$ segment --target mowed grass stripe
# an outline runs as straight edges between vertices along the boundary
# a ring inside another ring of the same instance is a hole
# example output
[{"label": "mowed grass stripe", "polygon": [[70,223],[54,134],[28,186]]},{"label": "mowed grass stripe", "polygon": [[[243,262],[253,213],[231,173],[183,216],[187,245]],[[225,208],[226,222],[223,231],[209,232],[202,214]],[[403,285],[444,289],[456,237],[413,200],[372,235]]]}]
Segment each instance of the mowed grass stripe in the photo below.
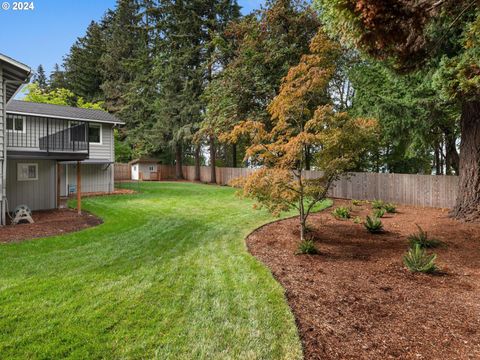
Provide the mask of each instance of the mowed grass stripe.
[{"label": "mowed grass stripe", "polygon": [[273,219],[266,212],[252,210],[250,202],[238,200],[231,188],[182,183],[145,183],[138,195],[103,197],[84,199],[84,208],[104,218],[104,225],[63,236],[0,246],[0,359],[90,358],[125,359],[147,358],[170,359],[300,359],[302,352],[293,317],[285,301],[283,291],[266,268],[249,255],[245,247],[244,238],[251,230]]}]

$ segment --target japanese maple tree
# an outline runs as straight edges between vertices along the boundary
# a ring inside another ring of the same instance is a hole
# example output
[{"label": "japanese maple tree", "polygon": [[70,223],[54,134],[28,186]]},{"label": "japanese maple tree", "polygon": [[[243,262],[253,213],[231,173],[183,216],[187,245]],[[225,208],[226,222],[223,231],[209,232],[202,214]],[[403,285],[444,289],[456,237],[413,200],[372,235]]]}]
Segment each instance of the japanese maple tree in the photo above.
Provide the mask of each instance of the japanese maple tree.
[{"label": "japanese maple tree", "polygon": [[[311,41],[309,54],[302,56],[299,64],[291,68],[284,79],[279,93],[270,104],[271,126],[267,126],[263,121],[248,120],[239,124],[225,137],[232,142],[241,136],[250,136],[251,144],[245,153],[250,162],[261,165],[260,169],[246,178],[236,180],[235,184],[243,188],[243,195],[254,199],[274,214],[295,209],[299,212],[300,237],[304,242],[307,219],[318,203],[326,199],[329,188],[340,176],[354,167],[358,159],[367,148],[369,141],[376,129],[376,120],[358,118],[353,120],[346,113],[335,111],[328,93],[328,85],[335,72],[337,60],[340,54],[340,46],[321,31]],[[314,165],[321,170],[323,175],[314,179],[305,178],[306,155],[305,148],[315,149]]]}]

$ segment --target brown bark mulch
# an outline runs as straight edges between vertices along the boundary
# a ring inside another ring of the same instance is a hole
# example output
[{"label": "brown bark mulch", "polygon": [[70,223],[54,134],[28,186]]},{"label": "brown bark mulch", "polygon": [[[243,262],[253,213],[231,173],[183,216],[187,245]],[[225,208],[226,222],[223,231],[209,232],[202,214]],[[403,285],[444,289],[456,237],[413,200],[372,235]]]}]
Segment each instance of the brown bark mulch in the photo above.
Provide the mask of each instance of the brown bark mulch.
[{"label": "brown bark mulch", "polygon": [[23,223],[16,225],[8,225],[0,228],[0,243],[11,242],[17,242],[37,238],[64,234],[77,231],[98,225],[102,223],[101,219],[84,211],[81,216],[77,214],[76,210],[66,209],[58,209],[60,210],[36,211],[33,212],[32,217],[35,222],[34,224]]},{"label": "brown bark mulch", "polygon": [[[446,210],[398,206],[398,214],[388,215],[382,219],[386,232],[375,235],[369,234],[361,224],[356,224],[351,220],[343,221],[333,218],[331,211],[336,205],[352,206],[354,216],[364,217],[371,212],[370,205],[355,206],[344,200],[337,200],[332,208],[312,216],[309,223],[314,229],[312,234],[320,255],[294,255],[299,242],[298,219],[289,219],[265,226],[250,235],[246,242],[251,253],[267,265],[286,291],[286,296],[295,316],[303,344],[306,359],[480,359],[480,224],[469,224],[457,222],[449,218]],[[433,251],[438,254],[437,263],[443,272],[436,275],[412,274],[403,265],[402,258],[408,248],[407,236],[417,231],[415,224],[419,224],[431,236],[445,243]]]}]

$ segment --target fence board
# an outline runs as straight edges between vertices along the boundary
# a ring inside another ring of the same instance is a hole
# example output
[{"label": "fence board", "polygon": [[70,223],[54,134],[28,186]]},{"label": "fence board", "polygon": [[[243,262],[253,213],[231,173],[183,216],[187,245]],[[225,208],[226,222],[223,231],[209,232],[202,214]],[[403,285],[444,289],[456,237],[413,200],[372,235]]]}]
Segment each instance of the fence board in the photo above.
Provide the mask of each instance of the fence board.
[{"label": "fence board", "polygon": [[[411,205],[431,207],[452,208],[456,200],[458,177],[454,176],[442,176],[407,174],[363,173],[352,173],[347,176],[344,176],[336,182],[329,192],[329,196],[348,199],[367,200],[374,200],[379,199],[389,202]],[[217,184],[222,185],[227,185],[234,179],[240,177],[246,177],[256,169],[242,168],[216,168]],[[115,180],[130,180],[130,166],[126,164],[115,164]],[[175,167],[166,165],[159,165],[159,180],[170,180],[175,178]],[[200,170],[200,181],[207,183],[211,181],[211,168],[202,166]],[[183,166],[183,172],[186,180],[193,181],[195,176],[195,166]],[[305,171],[304,176],[308,179],[315,179],[323,174],[319,171]]]},{"label": "fence board", "polygon": [[114,173],[115,181],[120,181],[131,180],[131,168],[129,164],[118,163],[114,163]]}]

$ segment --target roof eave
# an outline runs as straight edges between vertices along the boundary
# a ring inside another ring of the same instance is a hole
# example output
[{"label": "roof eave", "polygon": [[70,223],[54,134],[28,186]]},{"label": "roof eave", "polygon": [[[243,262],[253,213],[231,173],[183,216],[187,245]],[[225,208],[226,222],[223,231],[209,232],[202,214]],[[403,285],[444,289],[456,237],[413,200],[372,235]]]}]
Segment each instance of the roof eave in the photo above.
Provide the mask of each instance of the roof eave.
[{"label": "roof eave", "polygon": [[116,125],[125,125],[125,123],[120,121],[111,121],[87,119],[83,118],[70,117],[51,115],[42,114],[27,112],[13,111],[7,110],[7,114],[11,114],[28,116],[32,116],[48,118],[62,119],[66,120],[77,121],[83,121],[87,122],[102,123]]},{"label": "roof eave", "polygon": [[30,67],[9,57],[2,54],[0,54],[0,60],[18,68],[24,71],[28,74],[28,78],[31,75],[32,71]]}]

